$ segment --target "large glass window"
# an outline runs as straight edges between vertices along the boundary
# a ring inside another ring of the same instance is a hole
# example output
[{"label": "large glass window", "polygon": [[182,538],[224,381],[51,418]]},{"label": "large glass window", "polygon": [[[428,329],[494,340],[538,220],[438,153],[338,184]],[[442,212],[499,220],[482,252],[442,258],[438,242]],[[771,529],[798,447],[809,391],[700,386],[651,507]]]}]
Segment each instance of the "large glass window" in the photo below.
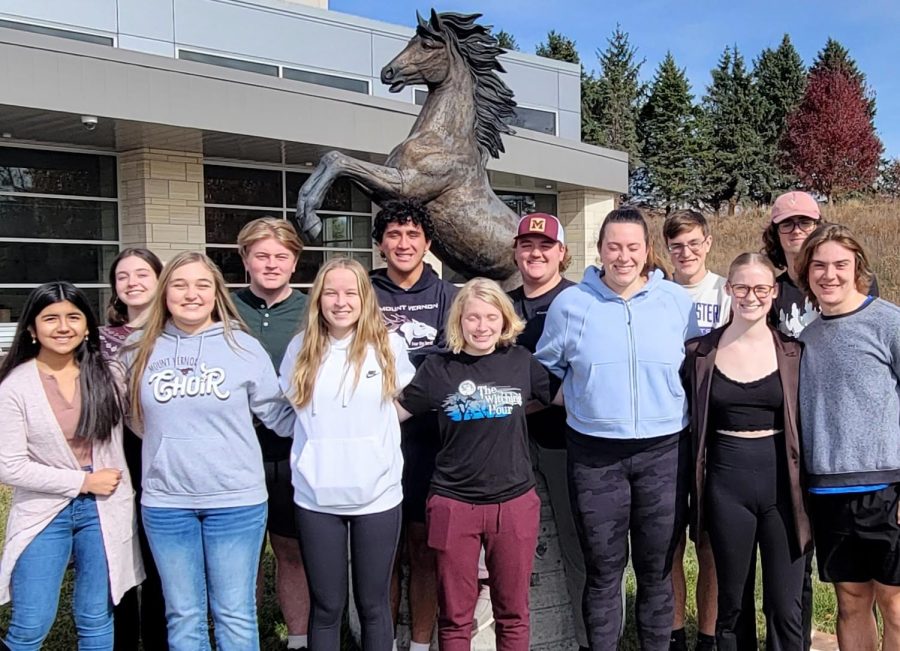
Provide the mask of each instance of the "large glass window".
[{"label": "large glass window", "polygon": [[514,116],[507,121],[511,126],[540,132],[552,135],[556,135],[556,114],[553,112],[518,106],[514,110]]},{"label": "large glass window", "polygon": [[[233,285],[247,284],[248,280],[237,249],[236,240],[240,229],[251,220],[267,216],[293,220],[298,192],[303,183],[310,177],[308,171],[269,167],[248,167],[223,164],[208,164],[204,166],[205,180],[205,205],[207,253],[221,267],[227,282]],[[319,212],[323,225],[321,236],[314,244],[304,247],[291,282],[303,288],[311,285],[320,266],[328,259],[340,255],[353,257],[369,270],[372,266],[372,204],[357,186],[347,179],[337,179],[327,195]]]},{"label": "large glass window", "polygon": [[[0,146],[0,324],[17,322],[29,291],[41,283],[66,279],[82,288],[102,320],[102,307],[110,297],[107,282],[110,265],[119,250],[119,221],[116,158],[112,155]],[[0,326],[0,340],[9,339],[12,326]]]},{"label": "large glass window", "polygon": [[286,67],[282,68],[283,78],[325,86],[366,94],[369,94],[369,83],[363,80],[328,74]]}]

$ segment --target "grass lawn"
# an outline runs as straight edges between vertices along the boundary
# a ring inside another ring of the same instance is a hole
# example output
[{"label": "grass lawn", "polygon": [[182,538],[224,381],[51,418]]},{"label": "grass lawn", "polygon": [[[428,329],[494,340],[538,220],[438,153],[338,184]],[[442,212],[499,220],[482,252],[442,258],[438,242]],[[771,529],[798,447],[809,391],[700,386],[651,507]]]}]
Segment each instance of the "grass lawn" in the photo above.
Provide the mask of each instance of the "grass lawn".
[{"label": "grass lawn", "polygon": [[[71,577],[67,577],[62,592],[58,617],[51,633],[44,647],[45,651],[67,651],[78,647],[70,610],[71,596]],[[268,590],[260,607],[261,646],[264,651],[275,651],[283,648],[287,633],[276,602],[273,590]],[[814,601],[814,624],[817,629],[834,633],[836,603],[831,586],[820,584],[816,579]],[[685,560],[689,594],[687,625],[691,636],[696,629],[696,614],[692,586],[697,570],[693,549],[690,545]],[[0,540],[4,538],[7,514],[11,492],[5,487],[0,486]],[[620,647],[625,650],[638,650],[638,644],[632,620],[630,616],[625,639]],[[757,575],[757,598],[758,628],[762,640],[765,632],[765,623],[762,614],[762,590],[759,583],[760,571]],[[264,567],[268,579],[267,586],[274,586],[272,553],[267,550]],[[635,591],[634,577],[629,567],[627,587],[627,597],[631,613]],[[9,616],[9,605],[0,607],[0,630],[5,631]]]}]

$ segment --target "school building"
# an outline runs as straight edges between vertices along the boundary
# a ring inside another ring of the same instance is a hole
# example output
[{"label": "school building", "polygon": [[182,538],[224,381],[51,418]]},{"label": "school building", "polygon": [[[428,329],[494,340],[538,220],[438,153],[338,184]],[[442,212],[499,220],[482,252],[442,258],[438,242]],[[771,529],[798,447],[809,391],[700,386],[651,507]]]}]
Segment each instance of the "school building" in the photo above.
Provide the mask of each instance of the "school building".
[{"label": "school building", "polygon": [[[323,0],[0,0],[0,323],[15,323],[29,289],[52,279],[69,279],[85,289],[98,309],[108,300],[107,269],[121,246],[147,246],[165,259],[182,250],[203,249],[221,266],[230,284],[246,282],[233,240],[244,222],[262,215],[292,216],[298,189],[324,152],[335,148],[377,164],[407,135],[427,92],[412,87],[393,95],[379,82],[380,69],[404,47],[414,29],[329,11]],[[574,278],[593,260],[597,225],[627,184],[626,154],[580,143],[580,67],[516,51],[503,55],[504,77],[518,101],[514,136],[503,136],[507,153],[489,163],[492,186],[516,212],[542,211],[558,214],[566,227]],[[325,225],[323,246],[306,248],[294,279],[299,286],[309,285],[322,261],[335,254],[350,254],[369,267],[380,263],[370,238],[373,206],[355,186],[345,180],[336,183],[320,213]]]}]

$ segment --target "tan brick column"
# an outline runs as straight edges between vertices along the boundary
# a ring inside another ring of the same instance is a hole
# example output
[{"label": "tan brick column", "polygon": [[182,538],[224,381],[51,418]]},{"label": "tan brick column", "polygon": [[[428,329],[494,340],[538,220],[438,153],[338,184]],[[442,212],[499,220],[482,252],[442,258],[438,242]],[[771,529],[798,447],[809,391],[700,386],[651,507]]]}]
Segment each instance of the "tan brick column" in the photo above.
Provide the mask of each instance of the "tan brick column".
[{"label": "tan brick column", "polygon": [[203,154],[161,149],[139,148],[120,153],[119,161],[121,220],[121,246],[143,246],[152,250],[165,261],[186,250],[203,250],[205,246],[205,232],[203,208]]},{"label": "tan brick column", "polygon": [[591,189],[579,189],[560,192],[558,196],[558,216],[565,229],[568,250],[572,257],[572,262],[565,274],[570,280],[581,281],[584,269],[591,264],[596,264],[597,254],[596,244],[600,227],[604,218],[615,206],[615,198],[613,194]]}]

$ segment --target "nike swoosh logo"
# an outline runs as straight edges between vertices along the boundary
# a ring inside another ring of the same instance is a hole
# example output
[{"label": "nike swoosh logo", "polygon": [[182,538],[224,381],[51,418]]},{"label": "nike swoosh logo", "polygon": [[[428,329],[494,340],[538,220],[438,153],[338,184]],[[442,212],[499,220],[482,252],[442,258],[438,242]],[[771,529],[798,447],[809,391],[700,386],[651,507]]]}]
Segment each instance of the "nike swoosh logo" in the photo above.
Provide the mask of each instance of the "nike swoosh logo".
[{"label": "nike swoosh logo", "polygon": [[366,378],[371,378],[376,376],[377,375],[377,371],[373,370],[367,371]]}]

